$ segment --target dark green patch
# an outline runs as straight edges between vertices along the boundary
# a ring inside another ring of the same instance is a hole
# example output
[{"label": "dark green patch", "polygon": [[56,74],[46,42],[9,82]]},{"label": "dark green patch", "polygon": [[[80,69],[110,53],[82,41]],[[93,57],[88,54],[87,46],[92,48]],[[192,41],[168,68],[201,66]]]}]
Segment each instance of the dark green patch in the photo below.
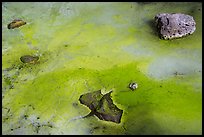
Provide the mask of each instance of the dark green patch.
[{"label": "dark green patch", "polygon": [[100,90],[94,92],[81,95],[79,99],[80,103],[84,104],[90,108],[91,110],[91,112],[86,116],[84,117],[95,115],[101,120],[110,121],[117,123],[120,123],[121,118],[123,111],[124,110],[119,109],[115,104],[114,106],[112,99],[110,97],[110,93],[111,95],[112,91],[104,95],[104,96],[102,95]]},{"label": "dark green patch", "polygon": [[81,104],[85,104],[87,106],[92,110],[96,109],[96,108],[99,104],[100,99],[104,96],[101,94],[101,90],[96,91],[91,93],[84,94],[80,96],[79,100]]}]

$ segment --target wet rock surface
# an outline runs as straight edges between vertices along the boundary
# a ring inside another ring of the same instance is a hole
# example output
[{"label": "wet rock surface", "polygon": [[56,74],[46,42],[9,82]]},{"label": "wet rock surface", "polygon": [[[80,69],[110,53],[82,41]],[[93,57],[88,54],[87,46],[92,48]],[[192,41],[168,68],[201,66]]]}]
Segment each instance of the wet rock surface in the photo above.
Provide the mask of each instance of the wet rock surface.
[{"label": "wet rock surface", "polygon": [[160,13],[162,14],[158,14],[155,16],[155,20],[156,26],[158,30],[160,37],[164,39],[168,39],[179,38],[188,35],[192,34],[196,29],[195,24],[196,26],[196,23],[193,18],[192,16],[180,13],[171,13],[173,14],[165,13]]},{"label": "wet rock surface", "polygon": [[20,19],[16,19],[14,20],[6,26],[8,27],[6,28],[11,29],[18,28],[26,24],[26,22]]},{"label": "wet rock surface", "polygon": [[29,63],[33,64],[37,63],[37,62],[39,59],[39,57],[37,56],[25,55],[21,57],[20,60],[24,63]]},{"label": "wet rock surface", "polygon": [[124,110],[119,109],[114,103],[113,105],[113,99],[112,101],[110,94],[113,92],[111,91],[104,95],[102,95],[100,90],[94,92],[81,95],[79,99],[80,103],[85,105],[89,107],[91,110],[91,112],[86,116],[85,117],[96,115],[100,120],[111,121],[116,123],[120,123],[123,111]]}]

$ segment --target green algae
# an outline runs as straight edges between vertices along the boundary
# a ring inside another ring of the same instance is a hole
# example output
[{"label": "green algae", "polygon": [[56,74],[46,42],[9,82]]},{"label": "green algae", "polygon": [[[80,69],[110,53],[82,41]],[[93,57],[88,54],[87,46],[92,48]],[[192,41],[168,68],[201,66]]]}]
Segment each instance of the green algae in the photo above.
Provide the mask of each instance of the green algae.
[{"label": "green algae", "polygon": [[[202,55],[202,21],[201,14],[202,8],[200,3],[151,3],[147,4],[133,3],[103,3],[102,5],[95,3],[91,4],[85,3],[80,4],[68,3],[45,3],[47,4],[38,3],[26,4],[29,8],[27,9],[23,3],[5,3],[3,8],[2,33],[2,64],[3,73],[2,78],[3,99],[2,120],[3,134],[202,134],[202,99],[201,95],[202,83],[201,73]],[[194,16],[197,24],[195,33],[185,38],[169,41],[160,40],[154,31],[154,27],[151,25],[154,15],[160,12],[183,12]],[[94,117],[90,117],[86,119],[80,119],[81,116],[85,116],[90,110],[79,104],[78,99],[80,95],[89,92],[95,91],[100,89],[103,92],[113,90],[112,97],[115,104],[124,111],[120,124],[111,123],[106,121],[100,121]],[[8,31],[6,27],[12,16],[16,16],[15,11],[24,20],[29,24],[13,31]],[[40,64],[21,66],[20,57],[26,54],[36,55],[40,56]],[[132,92],[128,87],[130,82],[136,82],[138,85],[138,89]],[[183,73],[185,75],[175,75],[174,72]],[[40,11],[34,14],[29,11],[35,10]],[[68,10],[62,5],[64,4],[71,9]],[[13,89],[8,88],[9,85],[14,85]],[[52,123],[52,129],[47,123]],[[49,14],[39,13],[45,11]]]},{"label": "green algae", "polygon": [[[112,69],[99,72],[91,70],[73,70],[65,71],[60,74],[59,72],[46,75],[38,78],[33,81],[32,84],[27,83],[27,84],[20,87],[24,89],[23,91],[19,89],[20,93],[12,93],[11,95],[7,94],[9,97],[4,98],[13,98],[10,100],[15,100],[15,102],[9,104],[10,108],[13,108],[16,114],[14,115],[18,116],[22,108],[20,107],[24,104],[32,104],[35,108],[34,112],[40,115],[44,119],[50,118],[50,114],[59,115],[63,115],[67,114],[72,116],[77,115],[77,109],[73,109],[71,102],[77,102],[80,93],[88,91],[86,84],[82,81],[95,81],[93,84],[89,85],[93,89],[101,89],[99,88],[112,89],[114,86],[113,98],[114,102],[124,109],[124,118],[122,118],[122,123],[126,126],[128,134],[134,134],[135,132],[131,131],[132,125],[129,132],[129,118],[133,115],[139,115],[140,111],[136,108],[145,109],[151,108],[151,113],[155,113],[155,115],[163,113],[166,115],[174,116],[174,119],[181,119],[186,120],[188,124],[193,122],[197,119],[202,117],[199,111],[202,107],[200,103],[202,99],[198,91],[197,94],[193,89],[184,84],[183,86],[172,81],[170,82],[154,82],[135,69],[137,64],[131,64],[129,65],[120,67],[116,67]],[[134,92],[127,87],[130,80],[138,82],[139,88]],[[81,115],[86,115],[88,111],[81,109]],[[169,128],[167,125],[161,125],[165,128]],[[81,75],[83,75],[83,79],[79,80]],[[161,132],[155,129],[156,131],[151,133]],[[143,116],[144,122],[145,120],[146,116]],[[62,83],[58,85],[53,83]],[[189,100],[193,101],[194,103],[189,102]],[[40,84],[45,82],[48,84]],[[100,82],[100,86],[96,83]],[[32,92],[30,92],[30,88],[32,88]],[[168,116],[165,120],[168,121]],[[77,82],[73,83],[75,79]],[[114,76],[114,82],[112,79]],[[76,88],[70,88],[74,86]],[[72,112],[70,115],[70,109]],[[147,114],[147,118],[150,116]],[[140,115],[139,119],[142,117]],[[172,121],[172,118],[169,120]],[[156,118],[155,121],[160,122],[156,120]],[[134,118],[138,119],[137,117]]]}]

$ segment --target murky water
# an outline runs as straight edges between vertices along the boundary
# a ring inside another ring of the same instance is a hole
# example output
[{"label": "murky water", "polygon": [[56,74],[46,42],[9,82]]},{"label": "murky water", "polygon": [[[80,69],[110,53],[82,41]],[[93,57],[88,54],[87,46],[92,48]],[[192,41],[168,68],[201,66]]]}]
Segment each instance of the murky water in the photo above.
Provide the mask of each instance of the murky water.
[{"label": "murky water", "polygon": [[[80,3],[60,2],[42,3],[38,2],[34,3],[13,3],[2,3],[2,122],[2,134],[202,134],[202,77],[202,7],[201,3],[109,3]],[[171,40],[160,40],[156,32],[153,23],[155,15],[163,12],[178,13],[184,13],[193,16],[196,22],[196,30],[193,34],[183,38]],[[123,112],[121,123],[117,124],[112,122],[103,121],[94,116],[83,119],[82,116],[87,115],[90,111],[87,107],[83,106],[78,100],[81,94],[99,90],[106,93],[113,89],[112,97],[113,101]],[[24,55],[39,56],[39,63],[25,64],[21,62],[20,57]],[[27,24],[15,29],[8,29],[7,25],[15,19],[21,19],[27,22]],[[128,87],[129,82],[138,82],[138,89],[132,92]]]}]

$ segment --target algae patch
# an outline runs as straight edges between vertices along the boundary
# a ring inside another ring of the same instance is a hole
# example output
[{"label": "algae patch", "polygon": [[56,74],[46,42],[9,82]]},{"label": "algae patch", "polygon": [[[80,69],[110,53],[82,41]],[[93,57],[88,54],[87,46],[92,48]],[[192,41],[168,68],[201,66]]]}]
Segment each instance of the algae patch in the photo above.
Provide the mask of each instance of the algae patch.
[{"label": "algae patch", "polygon": [[[137,69],[137,63],[130,63],[132,64],[116,66],[110,69],[97,71],[88,69],[60,70],[42,75],[23,85],[18,85],[15,91],[6,93],[5,98],[8,100],[3,99],[3,106],[7,106],[12,114],[14,121],[22,119],[17,116],[23,116],[27,107],[28,108],[27,115],[39,115],[40,119],[53,122],[55,126],[50,132],[54,131],[63,125],[67,125],[61,129],[63,132],[67,130],[68,134],[75,130],[81,134],[87,134],[87,123],[93,123],[97,126],[102,127],[106,123],[98,121],[94,118],[80,119],[76,121],[67,122],[75,117],[84,116],[90,112],[84,107],[77,104],[80,95],[88,91],[90,92],[98,89],[115,90],[112,94],[112,99],[116,105],[124,111],[123,116],[119,125],[110,129],[112,125],[110,121],[106,130],[105,134],[135,134],[148,133],[159,134],[167,132],[172,133],[166,129],[177,126],[178,132],[186,132],[176,125],[176,119],[183,119],[182,125],[190,125],[185,127],[189,129],[191,128],[190,123],[197,121],[197,125],[199,130],[199,122],[201,109],[201,105],[199,105],[201,101],[200,92],[195,93],[192,87],[187,84],[178,83],[175,81],[155,81],[147,77]],[[134,93],[126,86],[132,81],[136,81],[141,86]],[[157,117],[162,114],[167,115],[165,124]],[[94,98],[100,100],[103,95],[97,94]],[[96,129],[95,129],[91,131],[96,134],[102,132]],[[140,128],[145,126],[145,123],[149,123],[145,129],[139,130]],[[98,101],[94,102],[94,106],[98,106]],[[77,123],[84,126],[80,126],[81,130],[79,129]],[[9,102],[9,100],[15,100],[15,102]],[[28,107],[29,103],[33,107]],[[160,126],[164,128],[154,128]],[[153,119],[148,122],[149,118]],[[24,126],[26,123],[22,123]],[[138,130],[134,130],[136,127]]]}]

